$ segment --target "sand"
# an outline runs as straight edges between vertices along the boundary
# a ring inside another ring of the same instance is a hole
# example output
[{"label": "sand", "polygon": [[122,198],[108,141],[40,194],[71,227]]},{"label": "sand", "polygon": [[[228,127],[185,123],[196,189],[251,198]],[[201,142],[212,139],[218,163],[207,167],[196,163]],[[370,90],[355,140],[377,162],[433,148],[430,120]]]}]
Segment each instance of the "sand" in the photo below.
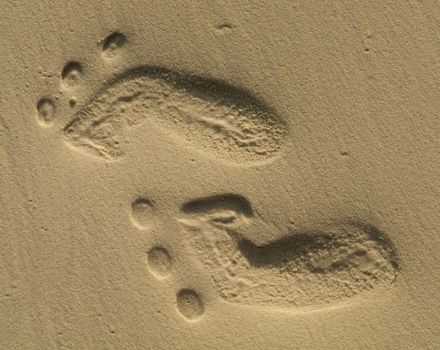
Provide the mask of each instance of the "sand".
[{"label": "sand", "polygon": [[316,1],[46,1],[3,1],[1,14],[0,179],[0,349],[440,349],[440,224],[440,117],[439,29],[440,7],[433,1],[320,2]]}]

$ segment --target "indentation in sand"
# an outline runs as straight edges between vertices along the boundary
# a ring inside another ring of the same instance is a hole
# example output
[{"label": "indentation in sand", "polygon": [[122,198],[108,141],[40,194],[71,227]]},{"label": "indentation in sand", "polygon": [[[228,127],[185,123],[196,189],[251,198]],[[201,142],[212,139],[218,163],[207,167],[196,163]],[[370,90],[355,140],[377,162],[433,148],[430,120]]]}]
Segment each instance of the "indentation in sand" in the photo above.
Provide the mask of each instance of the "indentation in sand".
[{"label": "indentation in sand", "polygon": [[47,97],[42,97],[37,103],[38,121],[41,126],[47,127],[53,125],[55,114],[56,109],[54,101],[51,98]]},{"label": "indentation in sand", "polygon": [[104,39],[102,44],[102,48],[103,52],[102,53],[104,58],[111,58],[117,55],[120,50],[125,44],[127,41],[127,37],[123,34],[118,32],[114,32]]},{"label": "indentation in sand", "polygon": [[287,123],[265,106],[247,93],[231,86],[215,81],[155,68],[143,68],[127,71],[107,84],[98,95],[90,100],[74,117],[64,130],[65,141],[84,152],[109,160],[116,159],[124,154],[120,140],[123,129],[135,127],[145,123],[163,130],[174,139],[206,153],[213,155],[218,159],[240,162],[251,162],[271,159],[279,153],[287,133]]},{"label": "indentation in sand", "polygon": [[69,62],[64,67],[61,75],[62,79],[63,85],[66,88],[72,88],[76,87],[79,83],[83,70],[82,66],[80,63],[76,62]]},{"label": "indentation in sand", "polygon": [[182,216],[178,221],[193,235],[190,244],[210,275],[217,291],[221,297],[230,302],[261,305],[288,306],[298,306],[321,305],[335,303],[375,289],[384,291],[390,287],[397,275],[397,260],[393,246],[382,232],[372,225],[351,222],[331,225],[324,230],[314,230],[288,233],[284,238],[262,245],[257,245],[246,237],[247,228],[264,230],[268,227],[261,218],[254,216],[250,205],[243,196],[225,195],[195,200],[183,205]]},{"label": "indentation in sand", "polygon": [[134,224],[140,229],[147,229],[152,227],[154,223],[155,219],[156,208],[154,202],[148,198],[144,197],[140,197],[132,202],[131,209],[131,217]]},{"label": "indentation in sand", "polygon": [[194,321],[198,319],[203,315],[204,311],[204,305],[203,301],[198,293],[192,289],[182,289],[177,293],[176,298],[177,309],[187,320]]},{"label": "indentation in sand", "polygon": [[152,248],[148,253],[147,261],[150,272],[155,276],[160,279],[161,279],[169,275],[172,267],[172,262],[171,257],[166,248],[156,246]]}]

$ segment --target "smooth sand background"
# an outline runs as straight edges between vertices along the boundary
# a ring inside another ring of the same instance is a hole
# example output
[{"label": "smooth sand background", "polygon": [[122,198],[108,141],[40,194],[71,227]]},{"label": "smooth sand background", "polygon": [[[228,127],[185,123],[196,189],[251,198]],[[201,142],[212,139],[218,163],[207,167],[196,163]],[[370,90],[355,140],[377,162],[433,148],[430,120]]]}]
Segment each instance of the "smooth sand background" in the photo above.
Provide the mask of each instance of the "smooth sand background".
[{"label": "smooth sand background", "polygon": [[[0,113],[0,349],[434,349],[440,346],[439,248],[440,102],[440,7],[435,1],[344,1],[336,3],[316,1],[37,1],[3,1],[0,17],[1,76]],[[302,227],[331,218],[358,216],[380,227],[395,244],[400,263],[399,275],[392,288],[381,296],[339,307],[327,307],[313,312],[281,311],[226,303],[213,291],[209,277],[193,261],[172,216],[184,201],[216,192],[234,192],[246,196],[268,220],[283,228],[290,223]],[[113,74],[138,65],[156,65],[223,80],[253,92],[289,121],[289,139],[280,157],[262,166],[227,165],[181,146],[144,126],[130,131],[127,154],[121,161],[111,163],[89,157],[66,145],[60,132],[73,115],[67,101],[74,95],[79,109]],[[130,221],[131,202],[138,196],[153,197],[159,210],[171,214],[149,230],[138,230]],[[175,261],[171,277],[160,281],[148,272],[144,259],[153,241],[167,245]],[[187,285],[197,289],[202,294],[206,310],[200,320],[188,323],[176,310],[176,292]],[[58,96],[54,127],[42,129],[37,120],[36,102],[45,95]],[[125,34],[128,41],[114,61],[104,60],[99,41],[115,31]],[[73,59],[84,65],[84,73],[74,91],[60,88],[60,74],[65,64]]]}]

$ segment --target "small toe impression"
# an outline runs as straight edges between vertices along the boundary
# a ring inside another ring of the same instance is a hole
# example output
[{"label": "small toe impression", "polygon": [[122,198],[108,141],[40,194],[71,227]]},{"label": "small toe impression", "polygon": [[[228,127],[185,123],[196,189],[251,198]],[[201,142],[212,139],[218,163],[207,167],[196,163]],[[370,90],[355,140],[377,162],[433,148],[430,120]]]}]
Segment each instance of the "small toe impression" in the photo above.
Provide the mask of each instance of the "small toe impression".
[{"label": "small toe impression", "polygon": [[145,197],[140,197],[135,199],[132,203],[131,208],[131,215],[132,221],[137,228],[142,229],[146,229],[150,228],[154,225],[155,219],[157,213],[157,209],[154,202],[150,199]]},{"label": "small toe impression", "polygon": [[176,302],[177,308],[181,315],[188,321],[196,321],[201,318],[204,313],[205,309],[203,300],[198,292],[192,289],[181,289],[176,296]]},{"label": "small toe impression", "polygon": [[147,262],[149,270],[153,275],[159,279],[163,279],[169,275],[172,269],[172,259],[167,249],[163,247],[159,246],[155,246],[149,250],[147,257]]}]

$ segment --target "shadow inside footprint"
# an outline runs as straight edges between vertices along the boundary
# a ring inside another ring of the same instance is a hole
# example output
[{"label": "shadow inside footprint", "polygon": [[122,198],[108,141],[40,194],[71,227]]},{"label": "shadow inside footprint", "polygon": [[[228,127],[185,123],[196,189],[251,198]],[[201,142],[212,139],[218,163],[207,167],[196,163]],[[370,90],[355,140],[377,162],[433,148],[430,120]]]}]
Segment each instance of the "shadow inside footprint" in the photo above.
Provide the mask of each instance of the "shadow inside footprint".
[{"label": "shadow inside footprint", "polygon": [[302,306],[318,304],[325,304],[352,297],[366,291],[390,286],[396,278],[398,265],[394,247],[384,233],[374,226],[357,222],[344,222],[334,225],[330,225],[324,230],[315,230],[296,232],[288,232],[285,237],[263,245],[257,245],[247,236],[248,228],[252,226],[265,230],[269,227],[261,218],[255,217],[249,202],[243,196],[233,195],[220,195],[184,203],[182,210],[184,217],[179,220],[184,227],[194,233],[191,243],[208,270],[220,295],[229,301],[268,305],[291,305]]},{"label": "shadow inside footprint", "polygon": [[[328,273],[349,268],[363,263],[371,253],[371,248],[386,254],[389,258],[392,265],[397,268],[396,258],[391,243],[386,241],[385,236],[374,226],[356,223],[348,223],[338,229],[338,232],[330,232],[335,230],[335,227],[326,232],[313,231],[309,232],[290,233],[285,237],[262,246],[256,245],[248,239],[242,239],[238,241],[238,247],[241,253],[248,261],[251,266],[258,267],[272,266],[277,267],[285,266],[290,262],[303,260],[305,268],[314,273]],[[370,242],[367,247],[364,242]]]}]

